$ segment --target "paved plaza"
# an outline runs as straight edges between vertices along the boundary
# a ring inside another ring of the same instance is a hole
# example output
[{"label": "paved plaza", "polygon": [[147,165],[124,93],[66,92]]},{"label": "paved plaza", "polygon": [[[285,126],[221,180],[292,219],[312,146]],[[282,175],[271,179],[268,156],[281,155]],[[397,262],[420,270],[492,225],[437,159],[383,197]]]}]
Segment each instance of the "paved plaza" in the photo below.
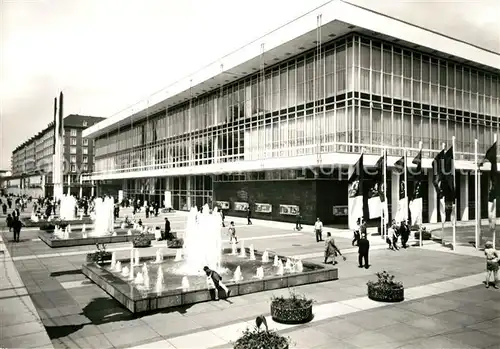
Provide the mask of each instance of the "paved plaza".
[{"label": "paved plaza", "polygon": [[[269,326],[290,338],[295,348],[488,348],[500,348],[500,291],[483,286],[485,261],[480,253],[467,246],[453,252],[433,242],[399,251],[389,251],[378,236],[371,236],[370,269],[358,269],[356,249],[351,247],[350,232],[328,228],[348,260],[339,262],[339,280],[296,287],[294,291],[315,299],[314,319],[306,325],[283,325],[275,323],[268,317]],[[12,236],[2,227],[5,253],[2,258],[2,283],[0,289],[1,347],[24,348],[46,347],[63,348],[229,348],[246,327],[251,327],[256,316],[263,314],[268,316],[271,295],[288,295],[287,289],[269,291],[234,297],[227,301],[207,302],[135,317],[99,287],[88,280],[81,272],[86,253],[96,248],[91,246],[52,249],[38,239],[38,229],[23,229],[20,243],[11,243]],[[256,221],[248,227],[243,219],[235,219],[239,238],[261,250],[268,249],[287,256],[295,256],[318,263],[322,263],[323,243],[317,243],[309,226],[299,233],[289,224]],[[375,278],[374,273],[385,269],[404,283],[406,300],[398,304],[376,303],[367,298],[366,282]],[[182,235],[186,217],[184,213],[169,213],[172,229]],[[130,243],[108,244],[108,250],[117,251],[118,257],[127,257]],[[154,255],[158,246],[166,247],[166,243],[154,241],[152,248],[140,249],[144,255]],[[163,216],[142,221],[151,226],[163,226]]]}]

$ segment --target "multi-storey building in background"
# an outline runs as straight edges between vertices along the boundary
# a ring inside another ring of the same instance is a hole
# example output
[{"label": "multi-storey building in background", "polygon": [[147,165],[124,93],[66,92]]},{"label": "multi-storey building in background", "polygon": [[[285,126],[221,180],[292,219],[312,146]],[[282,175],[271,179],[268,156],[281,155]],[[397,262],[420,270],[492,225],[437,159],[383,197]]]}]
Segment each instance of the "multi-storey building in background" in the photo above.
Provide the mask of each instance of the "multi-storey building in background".
[{"label": "multi-storey building in background", "polygon": [[[8,180],[8,192],[25,194],[35,196],[53,196],[53,182],[52,177],[54,146],[54,124],[52,121],[47,127],[31,138],[17,147],[12,154],[12,175]],[[68,193],[68,187],[72,195],[78,195],[91,196],[92,188],[90,183],[80,184],[80,176],[85,173],[93,172],[94,160],[94,149],[93,142],[81,136],[83,130],[103,120],[104,118],[71,114],[64,118],[63,152],[64,156],[63,167],[64,193]]]},{"label": "multi-storey building in background", "polygon": [[[86,179],[98,182],[98,192],[116,195],[121,189],[125,196],[171,204],[176,210],[215,201],[233,215],[243,215],[246,205],[251,204],[256,218],[293,221],[297,209],[308,223],[319,217],[327,223],[346,222],[348,195],[346,168],[355,164],[363,147],[366,166],[373,166],[384,148],[388,150],[390,167],[407,149],[409,161],[423,142],[423,167],[429,169],[435,155],[456,136],[456,163],[460,220],[474,219],[474,140],[478,138],[481,155],[491,144],[499,128],[500,104],[500,55],[458,40],[340,1],[333,1],[270,33],[149,99],[103,121],[85,131],[83,136],[95,139],[96,151],[95,169]],[[424,183],[424,221],[437,222],[437,196],[428,173],[428,181]],[[399,185],[395,173],[390,173],[388,195],[393,214],[397,207]],[[487,193],[487,180],[482,180],[482,192]],[[408,183],[410,193],[413,181],[410,176]]]}]

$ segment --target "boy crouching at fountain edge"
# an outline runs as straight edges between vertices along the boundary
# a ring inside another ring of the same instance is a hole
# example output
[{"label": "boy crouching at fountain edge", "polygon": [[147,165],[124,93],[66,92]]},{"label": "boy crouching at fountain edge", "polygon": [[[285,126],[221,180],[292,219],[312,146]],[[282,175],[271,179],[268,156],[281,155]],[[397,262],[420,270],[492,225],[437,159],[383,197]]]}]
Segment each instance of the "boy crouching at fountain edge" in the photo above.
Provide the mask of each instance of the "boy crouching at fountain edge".
[{"label": "boy crouching at fountain edge", "polygon": [[222,282],[222,278],[217,272],[212,270],[207,266],[206,265],[203,269],[205,272],[207,276],[207,281],[210,285],[210,280],[213,285],[215,293],[215,300],[219,300],[219,289],[222,289],[225,293],[227,299],[230,295],[230,291]]}]

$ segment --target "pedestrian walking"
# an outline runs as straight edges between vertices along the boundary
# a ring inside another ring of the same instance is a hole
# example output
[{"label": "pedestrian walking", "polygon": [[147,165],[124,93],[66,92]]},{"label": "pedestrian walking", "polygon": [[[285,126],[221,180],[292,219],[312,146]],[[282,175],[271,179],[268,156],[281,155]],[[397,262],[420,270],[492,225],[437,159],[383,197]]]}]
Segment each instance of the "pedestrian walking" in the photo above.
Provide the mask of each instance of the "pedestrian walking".
[{"label": "pedestrian walking", "polygon": [[302,217],[300,213],[300,211],[298,211],[296,215],[296,225],[294,230],[299,231],[303,230],[302,229],[301,220],[302,222]]},{"label": "pedestrian walking", "polygon": [[360,238],[358,242],[358,256],[359,268],[363,268],[368,269],[369,267],[368,257],[369,253],[370,243],[368,239],[367,240],[367,235],[366,233],[362,233]]},{"label": "pedestrian walking", "polygon": [[336,245],[333,237],[332,237],[330,232],[327,232],[327,237],[325,241],[324,261],[324,265],[328,263],[328,258],[332,256],[332,264],[337,264],[336,260],[337,254],[341,256],[345,262],[346,258],[346,257],[342,255],[340,251]]},{"label": "pedestrian walking", "polygon": [[252,225],[253,224],[251,220],[252,216],[252,211],[250,207],[250,204],[247,208],[247,223],[248,225]]},{"label": "pedestrian walking", "polygon": [[316,237],[316,241],[318,242],[323,241],[322,234],[323,228],[323,224],[318,216],[314,226],[314,228]]},{"label": "pedestrian walking", "polygon": [[238,242],[236,234],[235,224],[234,221],[231,221],[228,229],[228,233],[230,238],[230,242],[231,244],[234,238],[235,242],[235,243],[239,243]]}]

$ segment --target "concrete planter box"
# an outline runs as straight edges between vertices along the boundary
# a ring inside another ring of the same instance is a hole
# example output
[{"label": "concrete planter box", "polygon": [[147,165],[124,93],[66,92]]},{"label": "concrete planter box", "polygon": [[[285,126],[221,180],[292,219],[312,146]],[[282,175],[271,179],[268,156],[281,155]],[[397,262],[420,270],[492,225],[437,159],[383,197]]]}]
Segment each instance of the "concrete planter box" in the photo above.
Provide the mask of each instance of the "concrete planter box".
[{"label": "concrete planter box", "polygon": [[[133,235],[127,235],[128,230],[116,229],[117,235],[115,236],[91,237],[83,238],[79,237],[62,240],[54,239],[54,234],[49,232],[43,231],[39,231],[38,237],[50,247],[53,248],[79,246],[101,244],[105,244],[125,242],[130,242],[134,239],[134,234],[138,234],[140,231],[132,231]],[[152,241],[154,238],[154,234],[146,234]]]},{"label": "concrete planter box", "polygon": [[308,322],[312,319],[313,315],[312,310],[312,304],[302,307],[284,307],[280,306],[276,301],[272,301],[270,306],[272,319],[276,322],[286,324],[302,324]]},{"label": "concrete planter box", "polygon": [[368,295],[369,299],[376,301],[383,302],[387,302],[391,303],[400,302],[404,300],[404,287],[391,288],[383,287],[378,285],[368,284]]},{"label": "concrete planter box", "polygon": [[[213,294],[206,287],[198,288],[194,288],[184,291],[177,289],[173,289],[167,290],[157,293],[152,290],[146,291],[140,291],[132,284],[127,282],[116,276],[111,272],[93,263],[87,263],[82,266],[82,271],[85,275],[133,313],[138,313],[145,312],[208,301],[213,299]],[[227,281],[226,285],[231,291],[231,297],[241,295],[280,288],[285,288],[290,285],[294,285],[324,281],[338,280],[338,269],[328,265],[320,265],[315,263],[303,262],[304,266],[308,266],[312,270],[301,273],[287,274],[283,276],[270,276],[260,280],[252,280],[235,283]],[[142,262],[155,260],[155,257],[140,258]],[[175,256],[165,256],[164,259],[173,259]],[[324,277],[319,278],[317,274],[322,274]],[[128,259],[123,259],[122,262],[127,263]],[[256,251],[255,255],[262,255]],[[283,260],[287,257],[280,256]],[[294,279],[301,279],[298,282]]]}]

